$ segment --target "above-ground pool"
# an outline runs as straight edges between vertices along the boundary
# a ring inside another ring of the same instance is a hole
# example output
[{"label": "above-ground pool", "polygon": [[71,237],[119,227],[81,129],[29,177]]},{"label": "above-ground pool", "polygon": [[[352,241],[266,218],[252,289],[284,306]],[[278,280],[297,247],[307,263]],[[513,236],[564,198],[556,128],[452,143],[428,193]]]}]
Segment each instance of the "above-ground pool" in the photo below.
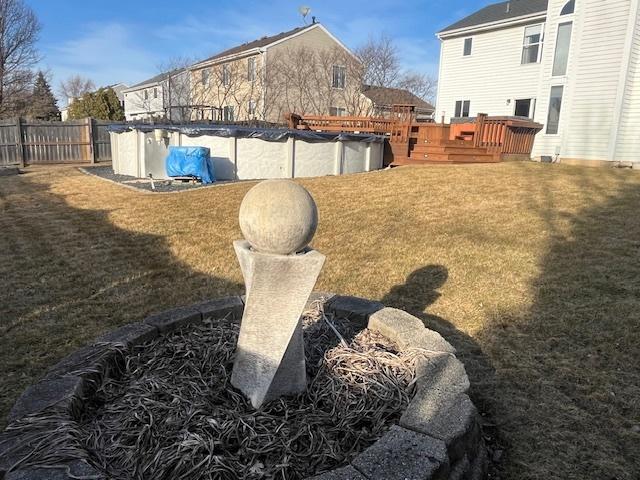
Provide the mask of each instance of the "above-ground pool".
[{"label": "above-ground pool", "polygon": [[144,178],[150,175],[157,179],[168,179],[165,164],[169,146],[200,146],[209,148],[216,180],[230,180],[309,177],[364,172],[379,169],[383,167],[384,137],[378,135],[334,133],[279,129],[263,129],[229,126],[178,126],[142,125],[113,125],[110,130],[113,173]]}]

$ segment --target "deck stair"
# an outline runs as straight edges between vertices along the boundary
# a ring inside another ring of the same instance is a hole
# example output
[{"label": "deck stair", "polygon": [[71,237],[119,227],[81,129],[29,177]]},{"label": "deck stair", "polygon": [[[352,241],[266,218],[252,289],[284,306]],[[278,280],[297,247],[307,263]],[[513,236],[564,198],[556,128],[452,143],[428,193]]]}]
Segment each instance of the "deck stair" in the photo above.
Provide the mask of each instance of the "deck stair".
[{"label": "deck stair", "polygon": [[409,155],[403,164],[412,163],[419,160],[421,164],[426,163],[492,163],[500,161],[500,155],[490,151],[485,147],[475,147],[472,142],[461,140],[449,140],[439,144],[432,144],[427,141],[420,143],[410,143],[409,148]]}]

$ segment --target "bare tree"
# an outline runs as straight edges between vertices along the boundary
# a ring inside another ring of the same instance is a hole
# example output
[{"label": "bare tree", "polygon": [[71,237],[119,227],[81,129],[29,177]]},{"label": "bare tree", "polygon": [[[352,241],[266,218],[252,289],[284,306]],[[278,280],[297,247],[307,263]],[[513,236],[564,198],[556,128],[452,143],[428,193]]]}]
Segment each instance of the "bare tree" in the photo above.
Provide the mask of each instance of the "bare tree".
[{"label": "bare tree", "polygon": [[32,69],[39,59],[35,46],[40,28],[38,20],[32,9],[21,0],[0,0],[0,116],[14,113],[16,103],[20,101],[31,88],[33,76]]},{"label": "bare tree", "polygon": [[366,43],[355,50],[356,55],[362,63],[364,70],[363,79],[364,83],[369,85],[386,87],[394,85],[400,76],[401,70],[398,55],[398,51],[392,39],[385,34],[381,34],[376,38],[370,36]]},{"label": "bare tree", "polygon": [[193,98],[193,93],[191,87],[191,76],[187,68],[194,62],[191,58],[185,57],[175,57],[159,65],[159,71],[166,75],[162,81],[163,104],[166,118],[171,121],[183,121],[191,118],[194,103]]},{"label": "bare tree", "polygon": [[396,83],[396,87],[408,90],[420,98],[427,101],[433,102],[435,98],[437,86],[437,80],[435,77],[422,73],[409,71],[404,73],[403,73]]},{"label": "bare tree", "polygon": [[85,94],[94,91],[96,88],[94,82],[90,79],[77,74],[69,77],[65,80],[61,81],[59,87],[59,93],[63,98],[65,100],[73,99],[82,97]]}]

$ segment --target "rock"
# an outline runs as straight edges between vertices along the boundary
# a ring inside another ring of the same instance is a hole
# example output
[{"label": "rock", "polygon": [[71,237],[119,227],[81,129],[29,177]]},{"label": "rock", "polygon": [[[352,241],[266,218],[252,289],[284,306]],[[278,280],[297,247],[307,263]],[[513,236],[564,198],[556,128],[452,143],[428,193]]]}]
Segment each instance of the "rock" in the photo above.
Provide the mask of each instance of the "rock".
[{"label": "rock", "polygon": [[244,305],[242,299],[238,296],[232,296],[206,301],[197,304],[193,306],[198,309],[202,315],[203,319],[210,318],[221,318],[229,316],[233,319],[240,319],[242,316]]},{"label": "rock", "polygon": [[74,479],[93,480],[99,480],[106,479],[106,476],[94,468],[83,460],[76,460],[66,463],[54,465],[47,468],[38,468],[34,467],[30,468],[17,470],[7,473],[4,478],[6,480],[70,480]]},{"label": "rock", "polygon": [[435,352],[442,352],[455,353],[455,348],[452,346],[436,332],[426,329],[422,321],[416,317],[402,310],[386,307],[372,314],[369,318],[368,328],[385,336],[403,348],[421,348]]},{"label": "rock", "polygon": [[347,466],[342,468],[311,477],[305,480],[368,480],[351,466]]},{"label": "rock", "polygon": [[453,461],[463,457],[465,453],[477,443],[480,433],[477,417],[477,412],[469,397],[465,394],[455,394],[434,390],[429,391],[418,391],[416,395],[401,417],[399,424],[404,427],[425,434],[443,441],[446,445],[450,459]]},{"label": "rock", "polygon": [[351,296],[337,296],[331,298],[325,305],[325,311],[332,313],[337,317],[349,319],[362,327],[366,327],[369,318],[373,313],[383,309],[385,307],[382,303]]},{"label": "rock", "polygon": [[437,480],[446,479],[449,471],[449,466],[445,444],[441,441],[432,437],[396,426],[392,426],[390,430],[373,445],[356,457],[352,462],[353,466],[368,479],[401,480],[417,480],[430,479]]},{"label": "rock", "polygon": [[144,320],[144,323],[154,326],[162,333],[172,331],[190,324],[198,323],[202,321],[202,314],[199,309],[193,306],[188,306],[184,307],[179,307],[151,315]]},{"label": "rock", "polygon": [[111,332],[105,334],[96,339],[95,343],[107,343],[124,346],[128,348],[144,343],[155,338],[158,334],[158,330],[155,326],[139,322],[125,325]]},{"label": "rock", "polygon": [[83,394],[84,384],[83,380],[76,376],[64,376],[59,378],[45,379],[28,387],[25,391],[18,399],[12,408],[7,418],[9,423],[16,421],[26,416],[40,412],[50,407],[55,407],[67,412],[70,416]]},{"label": "rock", "polygon": [[239,218],[240,227],[244,237],[256,251],[264,253],[287,255],[303,250],[310,242],[314,235],[318,224],[318,211],[314,200],[307,190],[303,187],[290,180],[276,179],[263,181],[249,190],[243,199],[240,207]]}]

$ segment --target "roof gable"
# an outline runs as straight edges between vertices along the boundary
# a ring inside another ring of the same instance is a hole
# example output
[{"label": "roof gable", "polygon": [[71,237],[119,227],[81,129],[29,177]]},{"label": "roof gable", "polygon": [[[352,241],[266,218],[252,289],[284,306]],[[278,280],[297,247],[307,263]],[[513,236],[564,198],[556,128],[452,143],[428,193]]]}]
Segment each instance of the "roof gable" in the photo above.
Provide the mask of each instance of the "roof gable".
[{"label": "roof gable", "polygon": [[170,71],[161,73],[155,76],[143,81],[133,85],[130,87],[123,89],[123,91],[129,92],[138,88],[148,85],[158,84],[167,78],[171,75],[174,75],[180,73],[186,69],[181,68],[175,69]]},{"label": "roof gable", "polygon": [[319,24],[313,24],[295,28],[294,29],[274,35],[262,37],[262,38],[248,42],[228,49],[218,53],[198,63],[204,63],[233,55],[236,55],[253,49],[265,47],[269,45],[305,31]]},{"label": "roof gable", "polygon": [[418,97],[409,91],[405,89],[386,87],[373,86],[365,85],[362,92],[364,96],[368,98],[377,106],[408,105],[412,105],[421,110],[427,110],[434,111],[434,106]]},{"label": "roof gable", "polygon": [[462,19],[450,25],[437,33],[444,33],[464,28],[469,28],[495,22],[505,21],[528,15],[539,13],[545,13],[547,9],[548,0],[511,0],[489,5]]}]

